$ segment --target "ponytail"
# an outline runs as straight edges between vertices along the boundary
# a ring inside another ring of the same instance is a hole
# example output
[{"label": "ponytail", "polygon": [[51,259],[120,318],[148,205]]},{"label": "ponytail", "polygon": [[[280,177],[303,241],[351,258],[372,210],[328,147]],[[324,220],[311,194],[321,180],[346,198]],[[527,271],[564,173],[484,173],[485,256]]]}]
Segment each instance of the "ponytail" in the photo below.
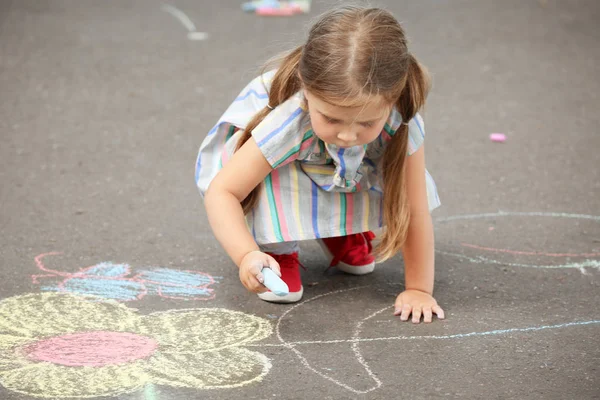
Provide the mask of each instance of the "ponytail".
[{"label": "ponytail", "polygon": [[[250,139],[252,131],[257,127],[272,110],[284,102],[301,89],[301,82],[298,73],[298,68],[303,49],[303,45],[299,47],[282,57],[280,64],[273,78],[269,92],[268,105],[258,112],[250,121],[247,125],[243,134],[237,144],[235,151],[239,150],[248,139]],[[257,204],[260,190],[260,184],[252,190],[252,191],[241,203],[245,215],[249,213]]]},{"label": "ponytail", "polygon": [[384,195],[383,218],[386,228],[379,244],[374,251],[379,261],[385,261],[401,250],[407,237],[410,220],[410,206],[408,202],[405,175],[405,161],[407,156],[408,142],[408,124],[424,105],[430,86],[430,79],[426,69],[410,54],[408,54],[408,65],[405,85],[395,105],[403,119],[402,123],[385,149],[382,164]]}]

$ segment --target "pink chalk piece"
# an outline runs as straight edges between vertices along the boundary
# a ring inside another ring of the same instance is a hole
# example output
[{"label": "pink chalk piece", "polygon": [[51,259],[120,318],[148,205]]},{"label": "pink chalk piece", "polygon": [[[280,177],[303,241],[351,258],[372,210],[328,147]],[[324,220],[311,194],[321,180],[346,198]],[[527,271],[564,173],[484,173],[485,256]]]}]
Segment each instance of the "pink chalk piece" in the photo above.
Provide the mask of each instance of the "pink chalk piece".
[{"label": "pink chalk piece", "polygon": [[255,12],[257,15],[264,16],[292,16],[301,12],[302,12],[300,8],[296,6],[290,6],[286,7],[277,8],[273,7],[258,7]]},{"label": "pink chalk piece", "polygon": [[490,140],[494,142],[505,142],[506,140],[506,135],[501,133],[494,133],[490,134]]},{"label": "pink chalk piece", "polygon": [[67,366],[86,366],[97,367],[123,364],[150,357],[158,347],[158,342],[152,338],[127,332],[92,331],[90,332],[81,332],[46,338],[25,346],[22,351],[29,360],[48,362],[55,364]]}]

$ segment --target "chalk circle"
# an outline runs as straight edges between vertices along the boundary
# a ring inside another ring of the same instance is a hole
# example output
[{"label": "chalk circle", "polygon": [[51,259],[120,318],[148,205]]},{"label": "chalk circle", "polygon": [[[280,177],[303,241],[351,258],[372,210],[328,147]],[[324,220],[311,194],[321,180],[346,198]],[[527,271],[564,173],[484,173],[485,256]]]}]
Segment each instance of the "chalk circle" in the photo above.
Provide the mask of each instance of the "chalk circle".
[{"label": "chalk circle", "polygon": [[[576,268],[581,269],[587,267],[600,268],[600,259],[596,258],[600,255],[596,252],[574,253],[529,252],[485,247],[462,243],[463,247],[469,248],[483,252],[487,254],[491,253],[510,254],[516,256],[537,256],[562,257],[567,261],[561,264],[547,265],[530,264],[510,262],[495,259],[489,256],[478,255],[473,257],[453,252],[444,251],[437,249],[436,253],[455,257],[469,261],[474,263],[503,265],[515,267],[525,267],[546,269]],[[435,218],[435,224],[451,222],[462,220],[470,220],[503,217],[539,217],[562,218],[585,220],[600,223],[600,216],[578,214],[539,212],[507,212],[502,211],[494,213],[474,214]],[[569,258],[580,258],[576,261],[570,261]],[[586,260],[581,258],[586,256]]]},{"label": "chalk circle", "polygon": [[189,40],[195,41],[199,41],[206,40],[208,37],[208,33],[204,32],[189,32],[188,35],[187,34]]}]

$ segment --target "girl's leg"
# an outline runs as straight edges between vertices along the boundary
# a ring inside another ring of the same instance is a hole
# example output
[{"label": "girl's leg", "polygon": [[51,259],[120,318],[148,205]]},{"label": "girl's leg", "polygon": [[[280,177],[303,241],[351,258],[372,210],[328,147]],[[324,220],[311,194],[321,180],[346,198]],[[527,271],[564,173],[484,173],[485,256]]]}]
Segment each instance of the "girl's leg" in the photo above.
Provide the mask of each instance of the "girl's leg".
[{"label": "girl's leg", "polygon": [[299,252],[299,247],[297,241],[289,241],[291,242],[272,243],[263,245],[259,245],[260,250],[267,253],[279,255],[284,254],[290,254]]},{"label": "girl's leg", "polygon": [[361,233],[338,237],[325,238],[318,241],[323,250],[330,260],[330,267],[335,266],[342,271],[354,275],[362,275],[370,273],[374,270],[375,264],[375,260],[371,253],[372,249],[371,241],[376,237],[371,231]]}]

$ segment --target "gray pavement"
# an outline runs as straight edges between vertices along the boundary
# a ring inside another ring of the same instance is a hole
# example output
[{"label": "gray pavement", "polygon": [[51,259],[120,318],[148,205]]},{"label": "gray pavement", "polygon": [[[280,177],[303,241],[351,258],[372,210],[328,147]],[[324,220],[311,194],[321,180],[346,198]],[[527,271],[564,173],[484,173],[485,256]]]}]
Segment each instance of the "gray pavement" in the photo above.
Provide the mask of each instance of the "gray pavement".
[{"label": "gray pavement", "polygon": [[[0,1],[0,138],[0,400],[80,396],[129,399],[422,399],[445,398],[490,399],[600,399],[600,128],[600,3],[594,0],[377,1],[403,20],[414,52],[431,71],[435,83],[425,112],[427,165],[438,186],[443,206],[434,212],[436,235],[436,296],[448,318],[428,325],[403,323],[391,315],[394,296],[402,290],[403,270],[401,256],[380,265],[371,276],[354,277],[328,270],[315,242],[302,243],[306,301],[296,306],[267,304],[247,293],[238,281],[236,269],[213,238],[193,178],[197,147],[220,115],[267,58],[300,42],[311,20],[333,2],[316,1],[310,14],[291,18],[263,18],[241,12],[239,0],[206,1],[178,0],[170,4],[185,13],[207,40],[188,40],[186,27],[157,1]],[[104,350],[67,350],[49,339],[84,332],[102,332]],[[116,345],[126,339],[115,332],[138,332],[127,360],[107,368],[107,354],[126,358],[126,351]],[[60,290],[75,293],[96,293],[115,300],[102,304],[58,295]],[[492,143],[487,136],[494,131],[507,134],[506,143]],[[140,337],[155,338],[159,348],[141,346]],[[200,341],[212,344],[213,352],[199,352]],[[161,319],[155,330],[148,328],[147,318]],[[207,381],[226,388],[206,390]],[[215,351],[219,343],[235,346]]]}]

